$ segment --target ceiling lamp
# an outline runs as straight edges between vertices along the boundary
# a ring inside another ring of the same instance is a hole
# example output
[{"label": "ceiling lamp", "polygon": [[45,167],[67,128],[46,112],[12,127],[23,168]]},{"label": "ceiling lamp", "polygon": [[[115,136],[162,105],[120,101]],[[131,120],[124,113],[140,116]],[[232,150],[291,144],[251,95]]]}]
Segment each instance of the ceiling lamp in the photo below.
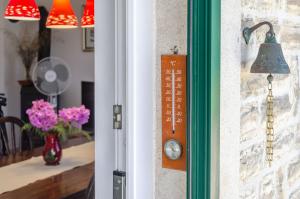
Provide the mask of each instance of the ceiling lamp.
[{"label": "ceiling lamp", "polygon": [[60,29],[64,29],[77,28],[78,26],[78,22],[77,18],[74,13],[73,9],[71,5],[70,0],[54,0],[52,8],[47,19],[46,26],[48,28]]},{"label": "ceiling lamp", "polygon": [[7,6],[5,11],[4,18],[14,20],[22,20],[35,21],[40,20],[40,13],[37,5],[35,1],[36,0],[10,0]]},{"label": "ceiling lamp", "polygon": [[84,10],[82,19],[81,20],[81,27],[84,28],[90,28],[94,27],[94,0],[86,0],[86,5]]}]

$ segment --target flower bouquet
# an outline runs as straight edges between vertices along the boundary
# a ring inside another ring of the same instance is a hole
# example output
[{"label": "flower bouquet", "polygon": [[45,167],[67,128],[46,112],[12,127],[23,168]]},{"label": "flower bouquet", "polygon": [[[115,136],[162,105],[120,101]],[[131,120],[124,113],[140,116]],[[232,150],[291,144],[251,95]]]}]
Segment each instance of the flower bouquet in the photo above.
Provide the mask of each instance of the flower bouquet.
[{"label": "flower bouquet", "polygon": [[59,138],[63,140],[67,139],[70,135],[77,134],[81,134],[85,136],[90,139],[89,133],[85,131],[81,130],[81,126],[87,123],[89,119],[90,114],[90,110],[86,109],[84,105],[80,106],[81,107],[66,108],[59,110],[58,115],[55,111],[53,105],[43,100],[32,101],[32,107],[26,111],[29,118],[30,123],[24,125],[23,130],[32,132],[37,134],[45,139],[45,145],[43,153],[43,157],[47,165],[58,165],[61,159],[62,153],[61,144],[60,146]]}]

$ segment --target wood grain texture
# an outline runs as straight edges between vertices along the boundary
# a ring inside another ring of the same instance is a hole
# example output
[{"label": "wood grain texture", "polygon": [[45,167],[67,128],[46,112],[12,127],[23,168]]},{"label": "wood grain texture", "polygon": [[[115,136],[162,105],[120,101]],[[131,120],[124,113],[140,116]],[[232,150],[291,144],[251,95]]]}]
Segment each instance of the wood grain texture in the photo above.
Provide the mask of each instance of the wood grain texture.
[{"label": "wood grain texture", "polygon": [[[84,192],[87,187],[94,172],[94,162],[62,173],[45,179],[40,180],[23,187],[10,192],[7,192],[0,195],[0,199],[51,199],[74,198],[82,198]],[[11,155],[0,159],[0,169],[4,166],[26,160],[32,157],[36,156],[40,156],[43,148],[37,148],[30,152],[26,152],[18,153],[15,155]],[[85,138],[74,138],[63,144],[63,148],[67,148],[73,146],[79,145],[87,142]]]}]

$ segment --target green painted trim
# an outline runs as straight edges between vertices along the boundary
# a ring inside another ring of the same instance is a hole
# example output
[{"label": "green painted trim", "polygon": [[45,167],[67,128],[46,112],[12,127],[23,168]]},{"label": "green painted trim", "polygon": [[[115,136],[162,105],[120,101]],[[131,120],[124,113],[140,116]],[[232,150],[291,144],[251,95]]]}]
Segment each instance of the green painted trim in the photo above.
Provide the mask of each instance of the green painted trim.
[{"label": "green painted trim", "polygon": [[[188,140],[189,154],[188,169],[188,199],[210,199],[211,195],[211,162],[212,160],[211,147],[216,145],[217,149],[213,148],[214,158],[218,154],[220,123],[220,4],[220,0],[189,0],[188,41],[189,45],[188,50],[189,59],[188,66],[188,111],[188,133],[189,131]],[[217,158],[212,164],[217,164]],[[212,172],[218,172],[218,168]]]},{"label": "green painted trim", "polygon": [[210,94],[211,108],[210,116],[211,120],[210,122],[211,136],[211,179],[210,184],[211,182],[211,193],[211,197],[219,198],[219,176],[220,172],[219,168],[220,148],[220,89],[221,87],[220,82],[221,72],[220,74],[221,68],[221,23],[221,0],[212,0],[211,3],[211,50],[211,61],[210,74],[211,90]]}]

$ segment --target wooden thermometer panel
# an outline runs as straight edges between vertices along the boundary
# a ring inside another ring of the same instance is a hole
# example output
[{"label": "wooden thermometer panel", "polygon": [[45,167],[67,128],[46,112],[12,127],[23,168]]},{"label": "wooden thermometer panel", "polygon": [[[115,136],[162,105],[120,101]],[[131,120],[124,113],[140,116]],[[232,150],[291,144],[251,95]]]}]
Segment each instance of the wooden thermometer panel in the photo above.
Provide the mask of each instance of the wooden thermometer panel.
[{"label": "wooden thermometer panel", "polygon": [[[186,126],[186,70],[186,55],[162,55],[161,59],[162,65],[161,69],[162,91],[162,158],[162,164],[163,168],[166,168],[180,170],[186,170]],[[166,142],[170,140],[174,140],[181,145],[181,154],[179,158],[173,159],[166,155],[165,146]]]}]

